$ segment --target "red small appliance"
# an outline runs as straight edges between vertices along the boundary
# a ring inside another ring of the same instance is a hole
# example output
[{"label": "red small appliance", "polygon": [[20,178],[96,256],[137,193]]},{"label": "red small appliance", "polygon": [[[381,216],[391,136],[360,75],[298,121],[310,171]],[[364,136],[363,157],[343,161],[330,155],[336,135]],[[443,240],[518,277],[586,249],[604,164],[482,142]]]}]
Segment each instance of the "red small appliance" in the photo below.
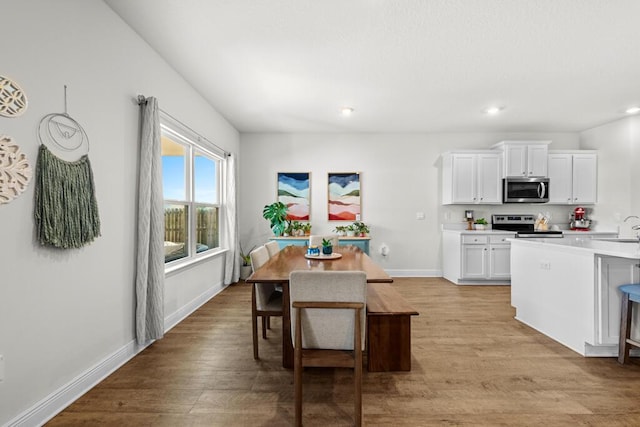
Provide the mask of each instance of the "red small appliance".
[{"label": "red small appliance", "polygon": [[570,225],[572,230],[581,231],[590,231],[591,220],[587,219],[585,216],[586,213],[584,208],[579,206],[574,209],[572,216],[572,220]]}]

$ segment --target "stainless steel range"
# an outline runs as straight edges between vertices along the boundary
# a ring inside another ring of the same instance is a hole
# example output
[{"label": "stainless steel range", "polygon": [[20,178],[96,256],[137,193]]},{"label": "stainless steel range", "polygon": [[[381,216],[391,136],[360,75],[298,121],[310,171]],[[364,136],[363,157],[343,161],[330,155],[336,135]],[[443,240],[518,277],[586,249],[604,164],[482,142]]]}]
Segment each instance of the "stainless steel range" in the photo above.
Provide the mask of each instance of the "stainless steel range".
[{"label": "stainless steel range", "polygon": [[550,237],[559,238],[563,238],[563,231],[549,230],[541,231],[535,230],[535,216],[528,214],[498,214],[496,215],[492,215],[492,228],[496,230],[513,231],[517,233],[516,237],[521,238],[546,238]]}]

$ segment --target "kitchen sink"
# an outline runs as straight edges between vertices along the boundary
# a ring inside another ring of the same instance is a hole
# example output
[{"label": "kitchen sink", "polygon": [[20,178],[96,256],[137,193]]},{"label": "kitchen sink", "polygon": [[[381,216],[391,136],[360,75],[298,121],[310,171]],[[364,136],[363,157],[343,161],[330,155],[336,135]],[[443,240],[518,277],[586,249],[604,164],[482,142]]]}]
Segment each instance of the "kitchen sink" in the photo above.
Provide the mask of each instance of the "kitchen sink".
[{"label": "kitchen sink", "polygon": [[592,240],[607,241],[611,242],[628,243],[639,243],[639,239],[629,238],[597,238]]}]

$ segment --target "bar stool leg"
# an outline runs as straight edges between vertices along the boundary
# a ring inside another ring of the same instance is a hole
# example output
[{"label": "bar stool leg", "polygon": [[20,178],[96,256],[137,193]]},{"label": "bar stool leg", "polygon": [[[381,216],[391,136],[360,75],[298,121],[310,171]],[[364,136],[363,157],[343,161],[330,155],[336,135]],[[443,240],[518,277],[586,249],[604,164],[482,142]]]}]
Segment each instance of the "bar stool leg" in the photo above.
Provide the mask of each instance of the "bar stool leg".
[{"label": "bar stool leg", "polygon": [[627,341],[630,337],[632,316],[632,307],[633,301],[630,300],[628,293],[624,292],[622,293],[621,314],[619,346],[618,364],[624,364],[629,362],[629,353],[630,347]]}]

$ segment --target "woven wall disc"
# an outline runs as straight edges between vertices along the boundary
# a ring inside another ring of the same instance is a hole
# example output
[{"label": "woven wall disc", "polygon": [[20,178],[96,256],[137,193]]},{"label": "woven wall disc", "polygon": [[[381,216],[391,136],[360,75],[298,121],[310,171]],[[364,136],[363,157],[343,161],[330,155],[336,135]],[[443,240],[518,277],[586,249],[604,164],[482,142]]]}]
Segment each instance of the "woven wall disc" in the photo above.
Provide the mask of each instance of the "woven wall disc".
[{"label": "woven wall disc", "polygon": [[27,108],[27,98],[25,93],[19,85],[14,81],[6,77],[0,75],[0,116],[9,117],[16,117],[24,113]]},{"label": "woven wall disc", "polygon": [[32,171],[25,154],[21,152],[19,146],[14,143],[11,137],[0,135],[0,204],[8,203],[20,195],[27,187],[32,175]]}]

